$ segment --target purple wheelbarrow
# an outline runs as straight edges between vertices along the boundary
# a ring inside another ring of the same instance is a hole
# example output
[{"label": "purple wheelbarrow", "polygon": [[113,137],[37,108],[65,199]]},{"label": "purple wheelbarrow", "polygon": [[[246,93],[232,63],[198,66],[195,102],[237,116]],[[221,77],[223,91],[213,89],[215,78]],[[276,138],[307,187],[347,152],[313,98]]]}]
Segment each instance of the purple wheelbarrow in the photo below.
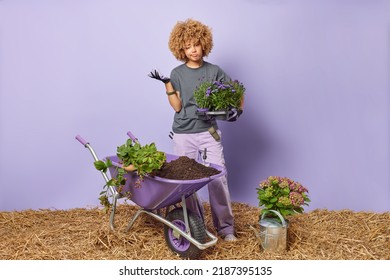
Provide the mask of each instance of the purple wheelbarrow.
[{"label": "purple wheelbarrow", "polygon": [[[126,231],[129,231],[137,218],[143,213],[147,214],[151,216],[164,224],[164,234],[168,247],[174,252],[184,259],[198,259],[203,250],[216,244],[218,238],[207,230],[203,220],[189,211],[186,206],[186,198],[192,195],[196,195],[196,192],[213,180],[226,174],[226,168],[213,164],[208,165],[220,171],[220,173],[210,177],[194,180],[175,180],[158,177],[144,176],[140,188],[136,183],[139,178],[136,172],[129,172],[125,174],[126,183],[120,193],[114,187],[110,186],[107,192],[108,196],[112,197],[112,210],[110,216],[110,226],[113,231],[115,227],[114,222],[115,211],[118,199],[125,197],[125,193],[130,193],[130,200],[140,207],[128,224]],[[111,159],[113,166],[108,169],[112,179],[115,177],[119,168],[123,167],[117,156],[109,156],[102,160]],[[76,139],[90,151],[95,161],[99,159],[90,144],[78,135]],[[178,155],[166,154],[167,162],[177,159]],[[110,180],[105,172],[101,172],[106,183]],[[139,141],[128,131],[129,137],[134,141]],[[165,209],[165,215],[162,214],[162,209]]]}]

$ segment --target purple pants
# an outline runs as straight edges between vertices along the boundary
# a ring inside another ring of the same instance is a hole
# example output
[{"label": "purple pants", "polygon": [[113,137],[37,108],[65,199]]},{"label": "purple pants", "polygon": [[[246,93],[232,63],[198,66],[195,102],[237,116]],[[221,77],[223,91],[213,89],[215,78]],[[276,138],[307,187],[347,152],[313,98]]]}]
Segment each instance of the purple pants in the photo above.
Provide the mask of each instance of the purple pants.
[{"label": "purple pants", "polygon": [[[175,134],[173,138],[174,142],[174,153],[179,156],[188,156],[189,158],[198,159],[200,149],[202,151],[207,147],[207,157],[206,162],[216,164],[225,167],[225,163],[222,144],[214,139],[208,131],[205,132],[192,134]],[[214,226],[218,234],[224,236],[228,234],[234,234],[234,220],[232,211],[231,202],[227,181],[227,176],[225,175],[214,180],[208,184],[209,199],[212,217]],[[186,199],[187,208],[192,212],[196,214],[204,220],[204,209],[198,198],[197,193]],[[221,132],[219,129],[218,132],[221,138]]]}]

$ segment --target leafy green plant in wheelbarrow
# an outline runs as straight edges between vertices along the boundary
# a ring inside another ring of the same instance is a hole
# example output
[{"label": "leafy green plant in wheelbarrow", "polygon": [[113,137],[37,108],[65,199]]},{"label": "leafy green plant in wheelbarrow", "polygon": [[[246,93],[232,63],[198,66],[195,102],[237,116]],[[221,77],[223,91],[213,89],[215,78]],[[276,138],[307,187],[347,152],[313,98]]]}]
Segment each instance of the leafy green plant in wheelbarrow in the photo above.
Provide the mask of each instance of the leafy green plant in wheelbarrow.
[{"label": "leafy green plant in wheelbarrow", "polygon": [[[126,183],[126,179],[124,175],[128,172],[136,171],[139,177],[137,183],[140,187],[144,176],[152,172],[160,169],[166,161],[166,153],[159,151],[154,143],[143,145],[129,138],[124,145],[117,147],[117,155],[119,159],[123,164],[123,168],[117,167],[117,175],[109,180],[104,187],[104,189],[100,194],[99,200],[106,210],[111,206],[107,196],[107,186],[114,186],[120,194],[123,187]],[[108,168],[114,166],[109,158],[104,161],[100,160],[94,162],[95,168],[103,172],[106,172]],[[131,194],[127,194],[129,197]]]}]

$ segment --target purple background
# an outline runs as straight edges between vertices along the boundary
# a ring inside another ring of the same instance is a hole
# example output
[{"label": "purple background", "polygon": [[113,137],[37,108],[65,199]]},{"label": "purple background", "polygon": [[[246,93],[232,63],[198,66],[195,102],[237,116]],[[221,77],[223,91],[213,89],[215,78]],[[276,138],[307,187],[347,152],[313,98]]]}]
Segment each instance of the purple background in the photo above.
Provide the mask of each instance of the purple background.
[{"label": "purple background", "polygon": [[214,48],[207,61],[220,65],[231,76],[242,81],[248,89],[243,117],[237,123],[221,123],[231,191],[233,200],[257,205],[256,189],[260,181],[271,175],[287,176],[301,183],[309,189],[312,202],[306,209],[326,208],[331,210],[348,209],[359,211],[390,211],[389,95],[390,59],[390,0],[303,0],[299,1],[267,0],[167,1],[73,0],[2,0],[0,7],[0,210],[14,210],[47,208],[64,209],[99,205],[97,197],[105,182],[93,166],[91,154],[74,139],[78,133],[89,141],[101,157],[115,153],[117,147],[127,139],[126,132],[130,130],[144,143],[155,142],[159,149],[171,153],[173,145],[168,137],[174,113],[168,103],[162,84],[147,77],[147,73],[155,67],[167,75],[178,63],[168,49],[167,43],[170,31],[176,22],[191,17],[202,21],[212,27],[214,34]]}]

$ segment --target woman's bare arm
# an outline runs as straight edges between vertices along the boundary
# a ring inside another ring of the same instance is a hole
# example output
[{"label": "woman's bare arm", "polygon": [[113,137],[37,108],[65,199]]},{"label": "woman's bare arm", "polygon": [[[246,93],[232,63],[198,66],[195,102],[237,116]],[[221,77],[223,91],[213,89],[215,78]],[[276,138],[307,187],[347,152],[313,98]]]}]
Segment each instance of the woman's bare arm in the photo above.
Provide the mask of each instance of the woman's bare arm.
[{"label": "woman's bare arm", "polygon": [[168,96],[168,100],[171,106],[175,111],[175,112],[179,112],[182,108],[182,104],[180,98],[180,92],[176,91],[173,87],[172,83],[170,82],[170,78],[165,77],[162,75],[156,70],[150,72],[149,77],[156,79],[163,82],[165,84],[166,92]]}]

